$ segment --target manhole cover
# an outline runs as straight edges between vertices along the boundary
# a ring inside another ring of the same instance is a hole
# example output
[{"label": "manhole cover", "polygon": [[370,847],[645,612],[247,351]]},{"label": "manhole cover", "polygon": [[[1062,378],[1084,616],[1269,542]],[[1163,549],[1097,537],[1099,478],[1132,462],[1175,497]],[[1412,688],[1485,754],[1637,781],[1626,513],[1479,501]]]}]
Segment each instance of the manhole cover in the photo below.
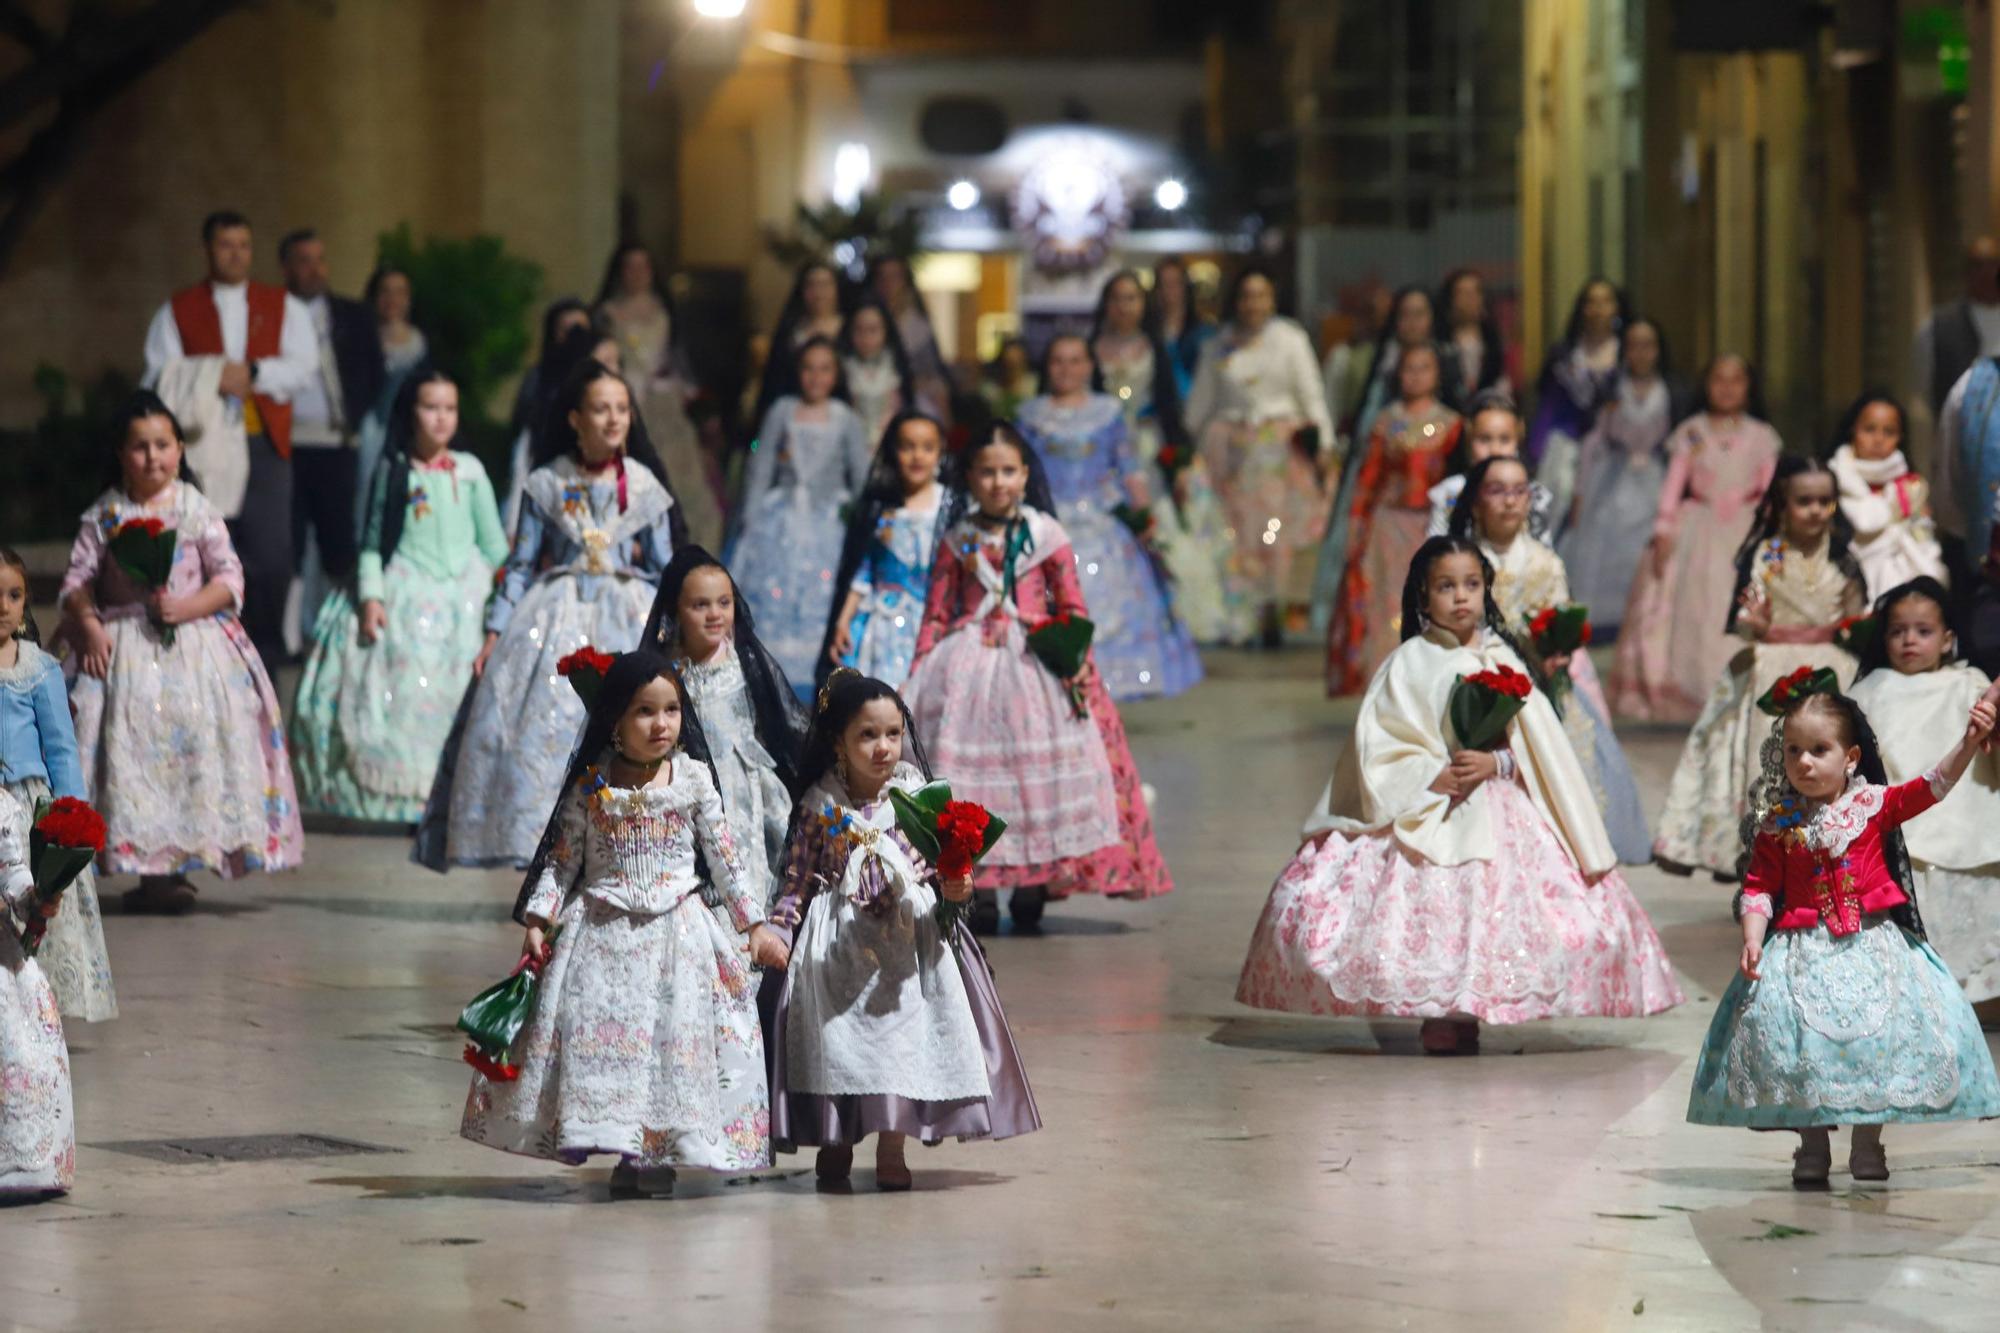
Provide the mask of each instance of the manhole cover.
[{"label": "manhole cover", "polygon": [[315,1134],[268,1134],[211,1138],[169,1139],[100,1143],[89,1146],[172,1164],[193,1164],[227,1162],[255,1162],[403,1152],[399,1149]]}]

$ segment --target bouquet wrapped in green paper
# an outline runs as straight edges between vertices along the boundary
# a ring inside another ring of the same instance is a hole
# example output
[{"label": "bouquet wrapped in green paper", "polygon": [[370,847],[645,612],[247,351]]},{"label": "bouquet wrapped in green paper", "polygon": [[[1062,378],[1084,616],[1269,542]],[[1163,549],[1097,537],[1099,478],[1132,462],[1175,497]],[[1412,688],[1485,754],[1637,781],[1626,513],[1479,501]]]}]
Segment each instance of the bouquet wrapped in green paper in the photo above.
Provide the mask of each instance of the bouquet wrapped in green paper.
[{"label": "bouquet wrapped in green paper", "polygon": [[[512,976],[479,993],[464,1008],[455,1026],[469,1036],[464,1060],[493,1082],[511,1082],[519,1078],[519,1068],[506,1060],[530,1014],[543,963],[530,956],[524,956]],[[550,949],[561,928],[557,926],[546,935]]]},{"label": "bouquet wrapped in green paper", "polygon": [[64,796],[39,806],[29,834],[29,866],[35,887],[24,907],[26,922],[21,939],[24,954],[35,956],[47,931],[48,917],[41,911],[47,904],[58,902],[62,894],[104,848],[107,828],[101,815],[87,802]]},{"label": "bouquet wrapped in green paper", "polygon": [[1504,665],[1458,677],[1447,704],[1449,726],[1462,748],[1474,750],[1495,749],[1504,742],[1508,725],[1522,710],[1533,691],[1533,684],[1529,677]]},{"label": "bouquet wrapped in green paper", "polygon": [[1027,645],[1035,655],[1065,686],[1075,717],[1081,719],[1089,714],[1082,686],[1078,678],[1084,667],[1094,633],[1094,623],[1085,616],[1064,612],[1053,617],[1027,634]]},{"label": "bouquet wrapped in green paper", "polygon": [[[899,830],[946,881],[969,878],[974,864],[989,851],[1008,827],[1005,820],[976,803],[954,800],[949,782],[938,779],[910,793],[892,786],[888,792]],[[965,905],[948,901],[940,894],[935,918],[948,939],[956,939],[952,931]]]},{"label": "bouquet wrapped in green paper", "polygon": [[[107,538],[106,551],[124,573],[138,586],[150,592],[165,588],[170,578],[177,547],[177,532],[156,517],[125,520]],[[159,622],[155,616],[153,620],[163,644],[171,645],[175,639],[175,627]]]}]

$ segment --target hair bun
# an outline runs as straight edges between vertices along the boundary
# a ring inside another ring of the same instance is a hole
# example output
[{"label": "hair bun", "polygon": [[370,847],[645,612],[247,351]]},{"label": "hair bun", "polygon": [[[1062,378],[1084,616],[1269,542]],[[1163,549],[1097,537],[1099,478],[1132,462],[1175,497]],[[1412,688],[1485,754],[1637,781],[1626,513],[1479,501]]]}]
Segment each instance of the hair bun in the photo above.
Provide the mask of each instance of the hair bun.
[{"label": "hair bun", "polygon": [[828,708],[833,690],[837,684],[849,679],[863,679],[862,673],[854,668],[846,666],[838,666],[831,672],[817,694],[815,708],[815,718],[824,716]]}]

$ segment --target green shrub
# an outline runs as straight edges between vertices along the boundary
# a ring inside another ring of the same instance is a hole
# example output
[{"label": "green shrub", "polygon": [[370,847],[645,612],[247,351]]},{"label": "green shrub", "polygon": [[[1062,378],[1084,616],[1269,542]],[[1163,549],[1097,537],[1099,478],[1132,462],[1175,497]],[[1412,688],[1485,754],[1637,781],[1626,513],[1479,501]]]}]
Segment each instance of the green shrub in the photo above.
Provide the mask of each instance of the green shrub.
[{"label": "green shrub", "polygon": [[31,429],[0,432],[0,539],[12,543],[70,539],[75,533],[78,518],[113,478],[114,422],[118,412],[137,384],[128,374],[109,368],[74,392],[68,375],[45,362],[34,372],[34,388],[43,401],[42,417]]}]

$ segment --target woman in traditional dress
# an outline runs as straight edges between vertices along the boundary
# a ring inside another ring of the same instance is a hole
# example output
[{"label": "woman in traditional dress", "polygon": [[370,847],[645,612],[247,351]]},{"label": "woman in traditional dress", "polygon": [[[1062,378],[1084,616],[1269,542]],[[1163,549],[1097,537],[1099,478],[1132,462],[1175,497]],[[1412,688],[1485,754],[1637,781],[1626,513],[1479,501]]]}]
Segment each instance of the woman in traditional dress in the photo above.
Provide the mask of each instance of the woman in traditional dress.
[{"label": "woman in traditional dress", "polygon": [[1563,338],[1548,351],[1537,385],[1537,409],[1529,431],[1526,457],[1554,498],[1558,522],[1566,521],[1573,500],[1581,440],[1596,423],[1597,412],[1610,394],[1621,351],[1620,334],[1630,315],[1623,291],[1602,277],[1589,279],[1577,295]]}]

